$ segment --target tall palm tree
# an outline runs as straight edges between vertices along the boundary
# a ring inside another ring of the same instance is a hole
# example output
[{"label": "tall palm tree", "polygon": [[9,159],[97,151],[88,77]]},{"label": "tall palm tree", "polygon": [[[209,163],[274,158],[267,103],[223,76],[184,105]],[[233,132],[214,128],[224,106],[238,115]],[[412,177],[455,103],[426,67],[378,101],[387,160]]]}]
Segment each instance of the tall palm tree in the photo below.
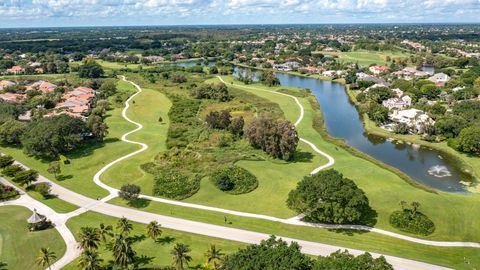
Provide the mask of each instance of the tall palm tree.
[{"label": "tall palm tree", "polygon": [[117,222],[117,226],[116,227],[119,231],[119,233],[124,235],[128,235],[133,228],[132,224],[127,219],[123,217]]},{"label": "tall palm tree", "polygon": [[39,253],[36,259],[36,263],[41,266],[43,267],[47,266],[49,270],[50,268],[51,270],[51,264],[56,258],[56,254],[48,248],[41,248]]},{"label": "tall palm tree", "polygon": [[181,243],[176,243],[176,244],[171,252],[171,253],[173,260],[173,264],[177,269],[178,270],[183,270],[185,265],[188,266],[188,261],[189,263],[192,259],[191,257],[188,253],[192,250],[190,250],[189,246]]},{"label": "tall palm tree", "polygon": [[6,263],[2,261],[0,261],[0,270],[7,270],[7,269],[6,266],[7,268],[7,263]]},{"label": "tall palm tree", "polygon": [[79,243],[81,248],[86,250],[87,249],[97,249],[99,244],[100,240],[99,232],[97,228],[89,227],[82,227],[80,230],[80,239]]},{"label": "tall palm tree", "polygon": [[155,241],[162,233],[161,226],[157,221],[151,221],[147,226],[147,235]]},{"label": "tall palm tree", "polygon": [[79,260],[78,265],[79,268],[85,270],[98,270],[102,269],[101,263],[104,261],[100,258],[98,252],[93,250],[88,250],[88,249],[83,251]]},{"label": "tall palm tree", "polygon": [[219,267],[219,262],[221,261],[224,254],[224,253],[221,252],[221,249],[217,249],[215,245],[211,245],[209,249],[205,254],[205,255],[207,259],[207,263],[209,266],[212,262],[213,263],[212,268],[215,270]]},{"label": "tall palm tree", "polygon": [[98,233],[100,237],[103,242],[106,242],[107,238],[108,235],[110,237],[113,236],[113,227],[110,225],[107,226],[102,223],[101,223],[98,230]]},{"label": "tall palm tree", "polygon": [[128,269],[128,265],[133,261],[137,253],[133,250],[132,246],[132,242],[131,238],[127,237],[122,234],[118,234],[116,238],[114,239],[112,244],[111,247],[114,258],[114,264],[117,266]]}]

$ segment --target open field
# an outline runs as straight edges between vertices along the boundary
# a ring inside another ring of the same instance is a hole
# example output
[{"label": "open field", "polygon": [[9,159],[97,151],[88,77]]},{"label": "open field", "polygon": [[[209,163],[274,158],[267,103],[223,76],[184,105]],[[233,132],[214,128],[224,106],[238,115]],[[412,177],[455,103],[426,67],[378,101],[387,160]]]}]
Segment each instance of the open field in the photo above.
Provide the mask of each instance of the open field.
[{"label": "open field", "polygon": [[58,260],[62,257],[66,248],[63,240],[56,230],[53,228],[47,230],[35,232],[29,232],[27,226],[27,219],[33,214],[29,209],[19,206],[0,206],[0,215],[2,218],[0,229],[0,261],[7,262],[7,269],[46,269],[35,264],[35,260],[41,248],[47,247],[56,254]]},{"label": "open field", "polygon": [[392,51],[383,51],[379,52],[373,51],[363,51],[341,52],[330,52],[318,51],[312,53],[316,54],[333,55],[338,56],[338,59],[346,62],[357,63],[363,66],[368,66],[373,64],[384,65],[388,64],[386,60],[387,56],[391,57],[391,59],[404,58],[408,57],[409,55],[402,52]]},{"label": "open field", "polygon": [[[182,232],[162,228],[163,232],[158,242],[154,242],[150,237],[133,245],[139,256],[144,255],[152,260],[144,266],[146,267],[171,266],[172,260],[170,253],[175,243],[181,243],[189,245],[191,249],[192,262],[188,265],[195,266],[205,264],[205,259],[204,254],[212,243],[226,254],[234,252],[239,248],[245,246],[244,244],[231,241]],[[89,226],[92,227],[98,227],[101,222],[107,225],[113,225],[114,229],[117,219],[96,213],[89,212],[73,218],[68,221],[67,224],[77,238],[81,227]],[[146,224],[133,223],[132,235],[139,236],[146,234]],[[111,259],[111,252],[106,249],[104,243],[98,249],[105,263]],[[78,259],[65,267],[66,270],[77,270]]]}]

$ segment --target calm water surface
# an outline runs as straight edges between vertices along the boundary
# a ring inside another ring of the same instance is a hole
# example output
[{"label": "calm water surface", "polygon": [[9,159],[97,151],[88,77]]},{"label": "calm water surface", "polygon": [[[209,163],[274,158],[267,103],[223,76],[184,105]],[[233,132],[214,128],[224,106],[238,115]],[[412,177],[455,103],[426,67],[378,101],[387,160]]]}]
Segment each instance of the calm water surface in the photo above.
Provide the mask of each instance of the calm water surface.
[{"label": "calm water surface", "polygon": [[[310,89],[317,99],[322,110],[326,129],[331,136],[344,139],[346,143],[367,154],[392,166],[397,168],[419,182],[431,187],[447,192],[458,193],[467,193],[467,187],[460,181],[467,181],[472,178],[461,171],[453,161],[441,156],[440,152],[424,147],[390,141],[378,136],[366,135],[357,109],[350,101],[343,85],[336,83],[281,73],[276,73],[282,86]],[[244,69],[237,69],[237,74]]]}]

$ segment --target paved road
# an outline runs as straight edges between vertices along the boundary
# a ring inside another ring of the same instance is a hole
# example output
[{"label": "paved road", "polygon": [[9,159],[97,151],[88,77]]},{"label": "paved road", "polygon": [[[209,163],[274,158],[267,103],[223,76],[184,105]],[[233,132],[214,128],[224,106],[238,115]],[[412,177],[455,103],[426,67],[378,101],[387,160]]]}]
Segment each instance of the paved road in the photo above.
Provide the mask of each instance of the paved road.
[{"label": "paved road", "polygon": [[[52,209],[44,204],[34,199],[20,189],[16,188],[19,192],[20,196],[18,199],[10,201],[0,202],[0,206],[4,206],[13,205],[26,207],[32,211],[36,209],[38,213],[44,215],[53,223],[55,228],[59,233],[63,239],[66,245],[66,251],[61,258],[57,261],[51,266],[51,270],[55,270],[60,269],[65,266],[73,260],[80,255],[81,251],[78,247],[77,243],[72,233],[66,225],[66,222],[70,216],[64,214],[60,214],[56,212]],[[6,185],[12,185],[5,179],[0,176],[0,182]]]}]

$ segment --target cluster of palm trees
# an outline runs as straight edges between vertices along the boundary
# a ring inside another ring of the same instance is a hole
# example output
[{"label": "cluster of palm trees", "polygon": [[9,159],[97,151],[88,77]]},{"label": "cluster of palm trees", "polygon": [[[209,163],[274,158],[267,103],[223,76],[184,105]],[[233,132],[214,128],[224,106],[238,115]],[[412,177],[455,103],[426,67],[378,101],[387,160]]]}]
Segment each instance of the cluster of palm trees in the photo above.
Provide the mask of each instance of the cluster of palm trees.
[{"label": "cluster of palm trees", "polygon": [[[110,225],[106,225],[102,223],[97,227],[81,227],[79,234],[79,247],[83,250],[78,262],[78,268],[84,270],[99,270],[104,269],[103,265],[103,260],[100,256],[98,249],[102,243],[112,252],[113,258],[112,263],[115,269],[137,269],[139,262],[137,253],[132,246],[134,242],[142,237],[129,236],[133,229],[132,223],[125,218],[120,218],[116,224],[115,229]],[[188,268],[188,264],[193,259],[190,255],[191,250],[188,245],[181,243],[176,243],[170,253],[172,256],[173,266],[178,270],[182,270]],[[211,245],[209,249],[205,254],[206,260],[203,269],[207,269],[216,270],[221,268],[224,255],[215,245]],[[50,268],[51,263],[56,259],[55,253],[46,248],[42,248],[37,259],[37,264]],[[155,221],[151,221],[146,227],[146,235],[154,241],[157,241],[162,234],[161,225]]]}]

